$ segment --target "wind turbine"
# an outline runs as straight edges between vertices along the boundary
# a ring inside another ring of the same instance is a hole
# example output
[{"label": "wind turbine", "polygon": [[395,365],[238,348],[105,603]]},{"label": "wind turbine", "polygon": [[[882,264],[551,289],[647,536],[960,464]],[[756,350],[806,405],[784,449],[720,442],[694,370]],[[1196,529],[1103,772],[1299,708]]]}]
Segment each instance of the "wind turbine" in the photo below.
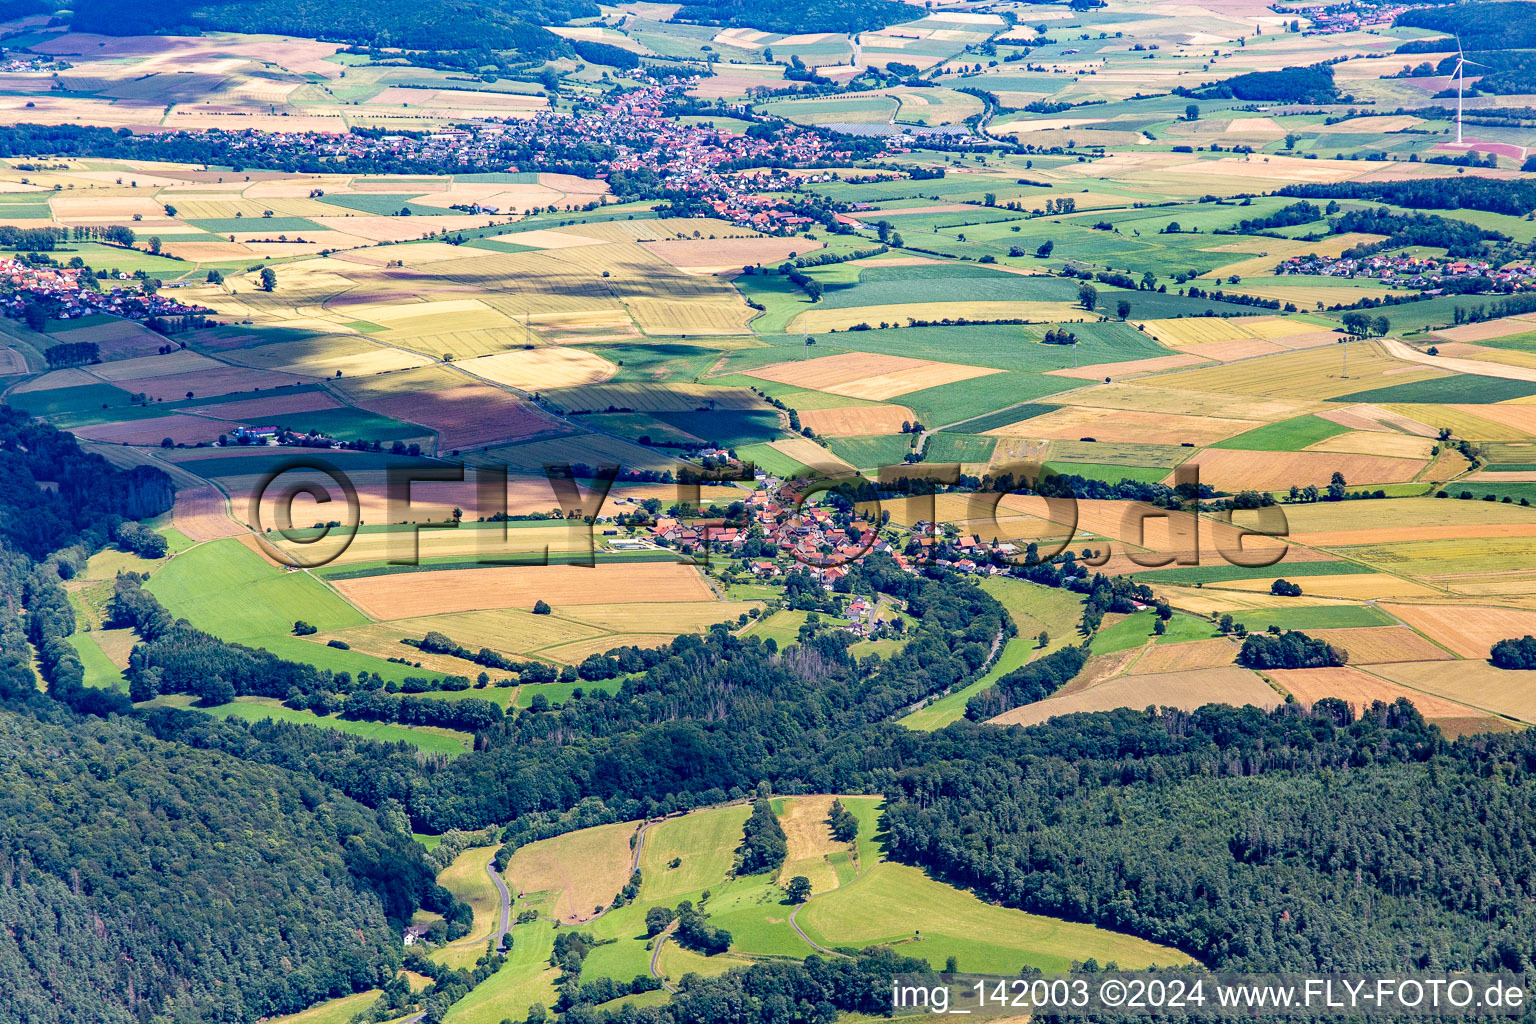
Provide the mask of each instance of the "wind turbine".
[{"label": "wind turbine", "polygon": [[1457,134],[1456,142],[1459,146],[1463,143],[1462,130],[1462,103],[1464,79],[1464,67],[1469,65],[1480,67],[1486,66],[1465,59],[1458,35],[1457,40],[1457,60],[1452,74],[1457,83],[1458,104],[1457,113]]}]

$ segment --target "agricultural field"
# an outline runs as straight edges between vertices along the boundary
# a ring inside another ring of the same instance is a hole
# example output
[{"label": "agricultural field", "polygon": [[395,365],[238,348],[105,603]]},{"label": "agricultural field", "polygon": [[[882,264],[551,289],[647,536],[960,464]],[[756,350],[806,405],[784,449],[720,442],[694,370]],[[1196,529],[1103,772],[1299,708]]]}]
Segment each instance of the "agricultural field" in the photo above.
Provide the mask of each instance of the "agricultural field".
[{"label": "agricultural field", "polygon": [[[208,4],[113,11],[85,1],[66,10],[11,4],[0,78],[0,400],[12,411],[0,521],[6,676],[74,709],[14,726],[39,732],[1,796],[30,835],[81,835],[74,866],[49,858],[36,948],[60,949],[59,967],[0,992],[0,1017],[81,1013],[72,990],[136,964],[104,1019],[538,1023],[679,1006],[701,1024],[762,1024],[785,1013],[767,991],[815,953],[842,968],[870,947],[969,972],[1232,965],[1234,958],[1442,961],[1459,951],[1531,945],[1516,899],[1457,904],[1445,865],[1476,865],[1489,893],[1515,892],[1532,873],[1521,850],[1453,812],[1517,796],[1536,686],[1490,651],[1536,630],[1536,105],[1523,12],[1479,28],[1484,3],[1327,6],[1094,2],[805,5],[423,5],[419,11]],[[1370,791],[1391,827],[1434,836],[1422,850],[1380,849],[1382,863],[1423,862],[1412,886],[1336,874],[1283,812],[1343,833],[1370,820],[1336,793]],[[224,897],[219,914],[143,901],[158,927],[129,934],[92,899],[142,900],[134,843],[186,853],[155,877]],[[1334,765],[1254,751],[1262,711],[1297,716],[1331,698],[1373,723],[1306,723]],[[1256,670],[1244,638],[1299,630],[1348,656],[1343,666]],[[747,872],[754,786],[784,834],[783,861]],[[650,913],[686,902],[731,942],[708,956]],[[112,774],[154,758],[157,819],[129,791],[102,805]],[[1084,666],[1020,707],[1004,678],[1070,662]],[[273,804],[178,804],[235,780]],[[750,1001],[717,998],[721,974],[757,969]],[[295,848],[314,853],[314,876],[262,874]],[[881,1010],[829,1008],[805,985],[801,1005],[858,1024]],[[956,808],[996,797],[1000,813],[981,825]],[[1476,75],[1448,76],[1447,58],[1465,41]],[[56,750],[59,794],[34,792]],[[834,800],[858,823],[853,839],[833,829]]]}]

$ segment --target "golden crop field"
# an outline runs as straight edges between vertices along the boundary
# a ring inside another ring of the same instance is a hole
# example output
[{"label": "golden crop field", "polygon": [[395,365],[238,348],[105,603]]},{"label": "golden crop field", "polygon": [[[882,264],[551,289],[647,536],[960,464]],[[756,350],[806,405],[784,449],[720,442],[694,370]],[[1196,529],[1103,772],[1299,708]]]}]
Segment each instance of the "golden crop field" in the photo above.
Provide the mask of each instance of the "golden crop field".
[{"label": "golden crop field", "polygon": [[794,876],[803,876],[811,880],[813,892],[826,892],[839,887],[839,878],[829,858],[836,853],[848,853],[850,844],[837,842],[833,837],[827,819],[835,797],[828,795],[790,797],[778,819],[787,839],[788,851],[779,873],[779,882],[784,885]]},{"label": "golden crop field", "polygon": [[1372,671],[1410,688],[1523,722],[1536,723],[1536,693],[1523,673],[1499,669],[1482,659],[1447,662],[1409,663],[1380,666]]},{"label": "golden crop field", "polygon": [[1512,537],[1464,537],[1382,543],[1338,549],[1343,555],[1385,570],[1428,579],[1454,582],[1455,577],[1505,573],[1536,567],[1536,536]]},{"label": "golden crop field", "polygon": [[1376,456],[1396,459],[1429,460],[1434,443],[1429,439],[1416,436],[1384,431],[1350,431],[1307,446],[1306,451]]},{"label": "golden crop field", "polygon": [[474,376],[527,391],[541,391],[554,388],[566,388],[598,383],[610,378],[617,370],[615,364],[585,349],[558,347],[545,347],[534,349],[520,349],[463,361],[457,364],[460,369]]},{"label": "golden crop field", "polygon": [[1327,486],[1334,472],[1340,472],[1351,485],[1367,485],[1411,481],[1426,466],[1426,461],[1355,454],[1339,454],[1309,450],[1297,452],[1246,451],[1234,449],[1209,449],[1199,453],[1185,464],[1199,467],[1201,481],[1225,491],[1254,490],[1279,490],[1293,486]]},{"label": "golden crop field", "polygon": [[[1432,721],[1443,719],[1483,718],[1487,716],[1468,704],[1419,688],[1413,688],[1375,674],[1348,667],[1336,668],[1273,670],[1268,674],[1300,703],[1308,707],[1324,697],[1344,700],[1358,711],[1376,701],[1391,703],[1399,699],[1409,699],[1424,717]],[[1394,665],[1380,671],[1407,670],[1412,673],[1432,665]],[[1461,670],[1461,662],[1450,666],[1439,666],[1442,672],[1455,677]]]},{"label": "golden crop field", "polygon": [[911,409],[899,405],[880,404],[822,409],[798,409],[802,426],[824,436],[853,436],[898,433],[903,425],[916,419]]},{"label": "golden crop field", "polygon": [[[1430,585],[1387,573],[1365,573],[1347,575],[1306,577],[1296,581],[1302,586],[1307,599],[1317,597],[1352,600],[1371,600],[1380,598],[1421,599],[1445,598],[1445,592]],[[1284,572],[1277,572],[1275,577],[1256,580],[1239,580],[1205,585],[1229,591],[1251,591],[1267,593],[1274,579],[1283,578]]]},{"label": "golden crop field", "polygon": [[713,601],[715,596],[697,569],[680,563],[638,562],[634,563],[601,563],[592,567],[560,565],[425,571],[335,581],[335,588],[372,618],[384,620],[500,608],[530,609],[541,599],[558,611],[565,606],[652,601]]},{"label": "golden crop field", "polygon": [[1128,383],[1111,383],[1073,392],[1068,398],[1042,399],[1043,404],[1068,403],[1087,408],[1110,409],[1166,415],[1183,415],[1239,420],[1251,423],[1272,421],[1293,417],[1318,407],[1316,403],[1257,398],[1249,396],[1233,396],[1190,390],[1177,390],[1166,385],[1173,375],[1161,375],[1151,380]]},{"label": "golden crop field", "polygon": [[1192,710],[1210,702],[1273,708],[1281,703],[1281,696],[1252,671],[1235,666],[1227,666],[1141,675],[1120,675],[1069,693],[1065,692],[1004,713],[990,720],[993,724],[1030,726],[1041,723],[1059,715],[1119,708],[1172,707]]},{"label": "golden crop field", "polygon": [[1127,670],[1128,674],[1141,675],[1188,671],[1221,667],[1232,664],[1238,651],[1237,645],[1225,638],[1212,639],[1173,644],[1155,644],[1146,648]]},{"label": "golden crop field", "polygon": [[578,923],[592,917],[599,909],[607,907],[628,881],[633,857],[630,842],[640,823],[629,821],[588,828],[523,846],[512,855],[502,875],[516,898],[525,898],[542,893],[555,893],[552,915],[563,923]]},{"label": "golden crop field", "polygon": [[1392,662],[1450,660],[1451,654],[1406,626],[1380,626],[1313,630],[1309,634],[1347,650],[1351,664],[1374,664]]},{"label": "golden crop field", "polygon": [[1200,446],[1209,445],[1261,425],[1258,420],[1224,419],[1211,417],[1072,406],[988,431],[990,435],[1000,437],[1014,435],[1057,440],[1083,440],[1088,438],[1112,442],[1140,442],[1150,444],[1179,445],[1187,442]]},{"label": "golden crop field", "polygon": [[913,391],[1002,372],[996,369],[878,354],[853,352],[801,361],[773,364],[750,371],[750,375],[765,380],[872,401],[880,401]]},{"label": "golden crop field", "polygon": [[1325,399],[1379,387],[1428,379],[1443,374],[1392,358],[1376,342],[1369,341],[1282,353],[1223,366],[1190,370],[1159,377],[1158,387],[1292,399]]},{"label": "golden crop field", "polygon": [[1435,428],[1449,428],[1455,437],[1475,441],[1503,442],[1524,440],[1531,436],[1516,427],[1497,422],[1471,411],[1497,408],[1493,406],[1463,406],[1416,404],[1394,404],[1383,407],[1388,411],[1407,417]]},{"label": "golden crop field", "polygon": [[1472,659],[1486,659],[1493,644],[1500,640],[1536,633],[1536,611],[1462,603],[1458,604],[1386,604],[1383,608],[1462,657]]}]

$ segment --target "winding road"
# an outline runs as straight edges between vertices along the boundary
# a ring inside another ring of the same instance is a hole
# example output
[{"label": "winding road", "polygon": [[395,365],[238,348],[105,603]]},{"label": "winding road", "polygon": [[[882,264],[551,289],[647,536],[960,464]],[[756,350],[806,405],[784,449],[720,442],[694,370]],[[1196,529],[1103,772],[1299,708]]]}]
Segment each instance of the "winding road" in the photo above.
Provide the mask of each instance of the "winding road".
[{"label": "winding road", "polygon": [[501,950],[511,927],[511,908],[512,898],[510,892],[501,875],[496,869],[494,856],[486,865],[486,870],[498,890],[500,898],[500,906],[499,929],[491,935],[495,950]]},{"label": "winding road", "polygon": [[824,947],[809,937],[796,921],[796,914],[805,904],[796,904],[789,916],[789,923],[800,938],[819,952],[841,957],[846,957],[846,955],[835,950]]}]

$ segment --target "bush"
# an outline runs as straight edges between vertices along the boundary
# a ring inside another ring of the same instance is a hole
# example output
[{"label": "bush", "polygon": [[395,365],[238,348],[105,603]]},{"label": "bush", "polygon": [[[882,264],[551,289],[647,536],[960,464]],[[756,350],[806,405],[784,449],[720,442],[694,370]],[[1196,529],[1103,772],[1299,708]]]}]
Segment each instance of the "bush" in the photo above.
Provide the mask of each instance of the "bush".
[{"label": "bush", "polygon": [[1278,669],[1338,667],[1347,663],[1347,653],[1340,648],[1301,632],[1292,630],[1277,635],[1249,634],[1245,639],[1237,659],[1238,663],[1251,669]]},{"label": "bush", "polygon": [[1536,670],[1536,637],[1526,635],[1518,639],[1512,638],[1499,641],[1491,647],[1490,660],[1495,667],[1511,670]]}]

